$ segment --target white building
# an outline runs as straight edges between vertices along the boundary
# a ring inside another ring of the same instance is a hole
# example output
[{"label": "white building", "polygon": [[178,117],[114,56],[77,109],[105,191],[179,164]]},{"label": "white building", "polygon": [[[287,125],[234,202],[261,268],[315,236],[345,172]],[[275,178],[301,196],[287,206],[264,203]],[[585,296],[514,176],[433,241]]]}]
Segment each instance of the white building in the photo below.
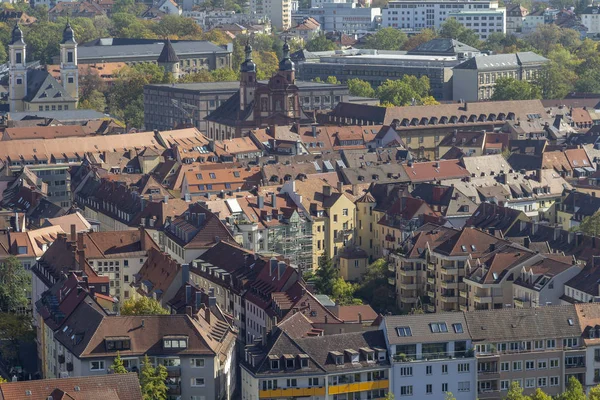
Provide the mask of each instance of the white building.
[{"label": "white building", "polygon": [[446,0],[427,0],[423,1],[413,0],[395,0],[389,2],[387,7],[382,9],[382,27],[392,27],[400,29],[407,32],[416,32],[428,28],[439,29],[441,26],[452,13],[463,11],[479,11],[497,9],[499,3],[495,0],[458,0],[454,1]]},{"label": "white building", "polygon": [[390,372],[391,391],[397,399],[406,396],[416,399],[444,400],[447,392],[451,392],[457,400],[475,400],[477,396],[477,363],[473,353],[471,339],[463,313],[433,314],[393,316],[386,316],[380,327],[384,332],[387,346],[392,364]]},{"label": "white building", "polygon": [[462,25],[478,34],[480,40],[486,40],[489,34],[497,32],[498,33],[506,33],[506,9],[502,8],[497,9],[460,11],[448,13],[448,17],[454,18]]},{"label": "white building", "polygon": [[250,0],[250,10],[252,17],[261,18],[265,17],[269,19],[274,27],[275,27],[279,30],[286,30],[291,27],[291,23],[292,0]]},{"label": "white building", "polygon": [[600,6],[596,5],[594,6],[588,6],[580,15],[581,19],[581,23],[588,29],[587,34],[596,34],[600,33]]},{"label": "white building", "polygon": [[544,10],[539,10],[530,13],[524,17],[522,24],[522,33],[525,34],[530,33],[536,30],[537,26],[545,23],[545,18],[546,18]]},{"label": "white building", "polygon": [[346,3],[346,0],[311,0],[311,8],[316,8],[323,7],[324,4],[341,3]]}]

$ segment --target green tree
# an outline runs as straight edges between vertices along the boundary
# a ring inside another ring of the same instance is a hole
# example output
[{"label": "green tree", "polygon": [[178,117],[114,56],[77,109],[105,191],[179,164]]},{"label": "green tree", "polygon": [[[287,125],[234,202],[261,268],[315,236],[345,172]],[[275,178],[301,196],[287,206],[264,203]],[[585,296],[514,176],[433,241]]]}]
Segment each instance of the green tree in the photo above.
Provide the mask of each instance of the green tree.
[{"label": "green tree", "polygon": [[430,86],[428,77],[424,76],[420,78],[410,75],[404,75],[402,79],[392,80],[387,80],[377,88],[377,96],[383,105],[387,103],[397,106],[402,106],[422,104],[437,104],[433,98],[429,96]]},{"label": "green tree", "polygon": [[388,269],[388,264],[385,259],[379,259],[370,264],[355,294],[359,298],[372,307],[379,313],[396,312],[396,304],[394,298],[395,294],[393,288],[389,285],[388,280],[392,273]]},{"label": "green tree", "polygon": [[158,301],[153,298],[143,296],[145,297],[138,297],[129,299],[124,301],[121,307],[120,314],[123,315],[164,315],[168,314],[168,311],[162,307]]},{"label": "green tree", "polygon": [[333,287],[334,283],[338,276],[338,271],[334,265],[331,259],[325,252],[319,259],[319,266],[315,274],[315,288],[319,293],[324,294],[331,295],[333,291]]},{"label": "green tree", "polygon": [[338,80],[336,76],[328,76],[326,80],[326,83],[330,84],[334,84],[338,85],[341,84]]},{"label": "green tree", "polygon": [[335,302],[340,305],[362,304],[361,300],[354,297],[355,292],[359,286],[357,285],[346,281],[341,277],[339,277],[334,280],[332,287],[332,297]]},{"label": "green tree", "polygon": [[456,39],[458,38],[460,34],[464,31],[465,27],[461,24],[454,18],[448,18],[440,27],[439,36],[443,38]]},{"label": "green tree", "polygon": [[168,389],[165,382],[167,378],[168,374],[165,366],[159,364],[156,368],[152,366],[147,355],[144,356],[140,377],[140,385],[141,387],[143,400],[167,400],[167,393]]},{"label": "green tree", "polygon": [[528,400],[527,396],[523,395],[523,389],[519,384],[518,382],[513,381],[511,384],[506,396],[505,395],[504,400]]},{"label": "green tree", "polygon": [[206,70],[201,70],[194,73],[184,75],[179,78],[179,83],[191,83],[210,82],[214,82],[214,78],[210,71]]},{"label": "green tree", "polygon": [[575,51],[581,44],[580,34],[574,30],[560,27],[554,24],[541,24],[537,26],[535,31],[527,35],[525,39],[533,48],[545,55],[547,54],[558,45],[561,45],[570,51]]},{"label": "green tree", "polygon": [[573,90],[577,77],[576,73],[570,69],[553,61],[551,61],[543,66],[537,79],[537,83],[541,90],[544,99],[560,99],[564,97]]},{"label": "green tree", "polygon": [[115,0],[113,5],[112,12],[115,13],[135,13],[136,10],[135,5],[135,0]]},{"label": "green tree", "polygon": [[256,64],[257,72],[257,79],[261,80],[270,78],[278,71],[279,65],[279,60],[277,57],[275,52],[271,51],[255,53],[254,60]]},{"label": "green tree", "polygon": [[27,293],[31,285],[31,280],[29,275],[23,267],[20,261],[16,257],[12,256],[4,260],[0,261],[0,312],[12,312],[28,305]]},{"label": "green tree", "polygon": [[420,31],[420,33],[409,37],[401,49],[408,51],[412,50],[420,45],[429,41],[436,38],[437,36],[436,32],[432,29],[427,28]]},{"label": "green tree", "polygon": [[20,343],[32,341],[35,337],[35,333],[31,324],[31,320],[28,316],[19,314],[0,312],[0,336],[3,340],[0,343],[0,352],[2,353],[3,359],[12,362],[18,362],[19,358]]},{"label": "green tree", "polygon": [[[546,394],[539,388],[537,388],[535,392],[529,397],[532,400],[552,400],[552,398],[551,396]],[[591,397],[590,400],[592,400]]]},{"label": "green tree", "polygon": [[445,395],[445,400],[456,400],[455,396],[450,392],[446,392]]},{"label": "green tree", "polygon": [[585,392],[580,382],[575,377],[571,377],[567,384],[567,389],[563,393],[556,397],[556,400],[586,400]]},{"label": "green tree", "polygon": [[393,28],[383,28],[368,37],[366,41],[366,47],[371,49],[386,50],[400,50],[404,44],[408,39],[407,35],[403,32],[397,29]]},{"label": "green tree", "polygon": [[59,44],[62,38],[62,29],[64,29],[64,25],[61,26],[56,23],[43,21],[40,23],[33,24],[23,29],[27,45],[27,54],[29,60],[38,60],[43,64],[52,64],[52,57],[59,55]]},{"label": "green tree", "polygon": [[91,92],[86,98],[80,98],[79,103],[79,108],[84,109],[88,109],[95,110],[101,112],[105,112],[107,107],[106,98],[104,94],[99,91],[95,90]]},{"label": "green tree", "polygon": [[[588,394],[588,399],[591,400],[600,400],[600,385],[592,388],[590,390]],[[537,399],[535,400],[539,400],[541,399]]]},{"label": "green tree", "polygon": [[120,353],[121,352],[117,351],[117,355],[114,359],[113,363],[110,367],[109,370],[116,374],[124,374],[128,373],[127,369],[124,367],[123,362],[121,358]]},{"label": "green tree", "polygon": [[191,18],[184,17],[177,15],[166,15],[161,18],[160,22],[152,27],[152,31],[159,37],[179,38],[194,39],[200,39],[202,31],[197,23]]},{"label": "green tree", "polygon": [[541,90],[537,85],[527,82],[508,77],[503,77],[501,78],[497,78],[494,87],[494,92],[491,99],[494,100],[522,100],[541,99]]},{"label": "green tree", "polygon": [[213,78],[213,81],[217,82],[230,81],[235,81],[239,80],[239,76],[238,72],[230,68],[221,68],[211,71],[211,74]]},{"label": "green tree", "polygon": [[326,51],[331,51],[339,49],[339,46],[331,40],[327,39],[325,35],[320,35],[306,43],[306,50],[311,52]]},{"label": "green tree", "polygon": [[358,78],[348,79],[347,84],[348,88],[351,95],[361,97],[374,98],[376,94],[370,83],[366,81],[362,80]]}]

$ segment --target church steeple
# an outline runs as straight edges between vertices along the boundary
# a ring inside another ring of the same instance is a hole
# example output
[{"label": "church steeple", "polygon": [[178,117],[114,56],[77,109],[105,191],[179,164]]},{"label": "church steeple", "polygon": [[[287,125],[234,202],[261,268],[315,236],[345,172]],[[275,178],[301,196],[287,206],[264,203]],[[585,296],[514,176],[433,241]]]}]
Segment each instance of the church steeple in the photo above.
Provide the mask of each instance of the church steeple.
[{"label": "church steeple", "polygon": [[252,59],[252,48],[248,41],[245,47],[245,53],[246,57],[244,62],[240,65],[240,110],[244,110],[254,99],[254,95],[256,87],[256,65]]},{"label": "church steeple", "polygon": [[61,74],[61,81],[62,85],[72,98],[78,101],[78,73],[77,50],[77,43],[74,31],[68,20],[63,32],[63,37],[60,46],[60,54],[61,64],[60,68]]},{"label": "church steeple", "polygon": [[11,39],[9,46],[9,103],[10,111],[23,111],[24,107],[23,100],[27,94],[27,78],[26,55],[26,44],[24,40],[23,34],[17,22],[12,30]]},{"label": "church steeple", "polygon": [[287,78],[289,83],[295,83],[295,67],[294,63],[290,58],[290,48],[286,37],[283,47],[283,56],[279,64],[279,71],[284,72],[284,76]]}]

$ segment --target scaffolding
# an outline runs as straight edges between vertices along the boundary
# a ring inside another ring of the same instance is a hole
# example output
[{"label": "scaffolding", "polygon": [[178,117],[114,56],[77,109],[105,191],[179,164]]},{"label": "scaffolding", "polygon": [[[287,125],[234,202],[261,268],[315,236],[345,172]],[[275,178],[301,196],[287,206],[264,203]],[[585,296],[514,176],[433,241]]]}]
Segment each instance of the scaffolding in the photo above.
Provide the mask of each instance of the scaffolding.
[{"label": "scaffolding", "polygon": [[311,222],[301,217],[298,221],[291,221],[287,224],[283,224],[277,227],[270,228],[268,231],[268,250],[272,252],[278,253],[290,260],[291,263],[297,265],[301,272],[312,269],[313,257],[313,251],[312,229]]}]

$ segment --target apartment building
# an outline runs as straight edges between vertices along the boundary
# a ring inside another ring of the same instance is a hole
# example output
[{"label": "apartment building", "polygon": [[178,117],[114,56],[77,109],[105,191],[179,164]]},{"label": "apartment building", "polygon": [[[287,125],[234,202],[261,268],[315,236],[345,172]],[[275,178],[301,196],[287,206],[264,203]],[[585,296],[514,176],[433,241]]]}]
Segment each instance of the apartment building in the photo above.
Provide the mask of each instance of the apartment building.
[{"label": "apartment building", "polygon": [[411,33],[416,32],[427,28],[439,30],[441,26],[453,13],[465,11],[465,12],[491,10],[498,9],[498,2],[494,0],[477,0],[473,1],[463,0],[454,1],[450,0],[429,0],[425,1],[403,0],[398,1],[390,1],[386,7],[382,9],[382,27],[393,27]]},{"label": "apartment building", "polygon": [[477,360],[477,398],[482,399],[504,399],[512,381],[518,382],[526,395],[531,394],[538,388],[552,396],[562,393],[571,377],[575,377],[581,382],[585,382],[587,360],[577,313],[574,306],[552,306],[546,307],[519,309],[515,308],[470,312],[464,314],[474,347]]},{"label": "apartment building", "polygon": [[582,383],[586,391],[592,387],[597,386],[600,381],[600,314],[596,304],[578,304],[574,306],[578,316],[579,327],[581,332],[581,337],[586,349],[586,353],[585,357],[586,363],[586,368],[585,379]]},{"label": "apartment building", "polygon": [[492,97],[495,83],[497,78],[506,77],[529,82],[536,80],[544,64],[548,62],[546,58],[532,52],[519,52],[512,54],[501,54],[485,56],[476,56],[453,68],[453,91],[452,98],[456,100],[471,101],[490,100]]},{"label": "apartment building", "polygon": [[363,332],[307,337],[298,330],[285,330],[278,327],[273,332],[266,343],[246,347],[243,361],[241,362],[242,400],[256,400],[264,398],[301,398],[308,397],[319,400],[348,399],[380,399],[386,397],[390,390],[389,361],[383,332],[378,330]]},{"label": "apartment building", "polygon": [[292,8],[292,0],[250,0],[250,13],[256,18],[268,18],[273,26],[282,31],[288,30],[291,26],[292,20],[291,16]]},{"label": "apartment building", "polygon": [[312,222],[313,248],[313,269],[318,265],[318,258],[324,253],[331,257],[336,257],[340,249],[353,242],[356,223],[355,206],[352,200],[348,194],[333,187],[321,179],[292,180],[285,182],[280,193],[286,193],[296,205]]},{"label": "apartment building", "polygon": [[464,10],[449,12],[448,17],[453,18],[466,28],[474,31],[478,35],[480,40],[486,40],[491,33],[506,33],[506,8],[496,8],[498,9],[478,10]]},{"label": "apartment building", "polygon": [[599,12],[600,8],[596,5],[589,5],[580,15],[581,19],[581,23],[587,28],[587,34],[596,34],[600,33],[600,14]]},{"label": "apartment building", "polygon": [[525,18],[529,13],[528,9],[517,3],[506,5],[506,34],[520,34],[523,30],[523,25]]},{"label": "apartment building", "polygon": [[478,397],[477,390],[477,364],[470,335],[464,313],[457,312],[416,315],[389,316],[384,318],[380,326],[384,334],[391,361],[390,378],[392,385],[390,390],[396,398],[411,396],[420,399],[430,398],[434,400],[442,400],[446,398],[446,393],[451,392],[457,400],[474,400]]}]

